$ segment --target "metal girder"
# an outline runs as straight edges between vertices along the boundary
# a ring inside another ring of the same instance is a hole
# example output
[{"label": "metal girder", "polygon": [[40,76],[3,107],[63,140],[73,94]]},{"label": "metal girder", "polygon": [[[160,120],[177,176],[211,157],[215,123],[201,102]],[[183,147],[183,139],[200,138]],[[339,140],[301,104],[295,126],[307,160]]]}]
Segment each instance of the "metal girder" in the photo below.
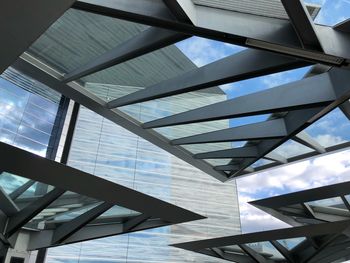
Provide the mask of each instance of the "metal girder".
[{"label": "metal girder", "polygon": [[316,141],[304,131],[303,131],[299,133],[292,138],[295,141],[303,145],[313,149],[319,153],[325,153],[326,151],[326,149]]},{"label": "metal girder", "polygon": [[144,230],[157,227],[165,226],[171,223],[160,220],[149,220],[141,225],[137,226],[131,230],[126,232],[123,229],[123,222],[112,223],[97,225],[91,225],[85,226],[64,240],[64,243],[56,244],[51,243],[54,231],[52,230],[44,230],[40,232],[32,233],[28,247],[28,251],[44,248],[65,244],[69,244],[86,241],[95,239],[123,234],[130,232]]},{"label": "metal girder", "polygon": [[305,203],[301,203],[301,207],[302,206],[305,213],[308,217],[313,218],[317,218],[313,210],[310,206],[309,204]]},{"label": "metal girder", "polygon": [[341,22],[337,24],[333,27],[334,30],[346,33],[350,33],[350,19],[346,19],[346,20]]},{"label": "metal girder", "polygon": [[339,106],[340,109],[343,113],[348,119],[349,121],[350,119],[350,102],[348,101],[346,101]]},{"label": "metal girder", "polygon": [[349,211],[350,213],[350,203],[349,202],[344,195],[342,195],[340,196],[344,204]]},{"label": "metal girder", "polygon": [[[12,0],[10,1],[2,1],[0,4],[0,32],[1,36],[0,51],[0,74],[16,60],[21,54],[27,50],[29,46],[47,30],[51,24],[55,22],[76,0],[62,0],[58,1],[36,0],[29,1],[23,0]],[[28,10],[32,10],[29,13]]]},{"label": "metal girder", "polygon": [[293,257],[289,250],[282,245],[282,244],[275,240],[271,240],[270,242],[273,247],[286,259],[288,263],[296,263],[296,262]]},{"label": "metal girder", "polygon": [[249,255],[239,254],[235,254],[222,252],[221,254],[220,249],[216,248],[211,248],[209,249],[203,249],[195,252],[215,257],[229,261],[243,263],[255,263],[255,261],[248,256]]},{"label": "metal girder", "polygon": [[[318,63],[341,66],[346,59],[350,58],[350,51],[345,47],[349,45],[350,40],[350,36],[346,33],[336,30],[331,27],[320,25],[314,25],[315,31],[322,44],[325,54],[318,52],[303,49],[291,22],[287,20],[231,11],[227,10],[195,5],[191,3],[182,4],[178,1],[183,9],[183,13],[188,14],[194,25],[169,19],[169,15],[162,15],[162,12],[151,12],[149,6],[149,1],[121,0],[110,1],[106,0],[80,0],[73,7],[83,10],[140,23],[161,27],[191,35],[194,35],[207,38],[238,45],[256,48],[293,56]],[[159,0],[154,5],[159,5]],[[142,9],[143,4],[146,7]]]},{"label": "metal girder", "polygon": [[[214,169],[220,171],[230,171],[239,170],[240,166],[232,164],[227,164],[229,165],[223,165],[215,166]],[[255,168],[249,167],[244,170],[248,172],[253,172]]]},{"label": "metal girder", "polygon": [[111,204],[108,203],[104,202],[102,202],[104,203],[100,204],[86,212],[80,215],[68,222],[60,226],[55,230],[53,235],[52,242],[53,244],[57,244],[62,242],[70,236],[76,232],[90,222],[95,219],[109,209],[115,205]]},{"label": "metal girder", "polygon": [[158,28],[153,28],[153,27],[140,32],[139,34],[124,42],[85,65],[67,74],[63,78],[64,83],[76,80],[85,76],[107,68],[124,62],[146,54],[169,45],[185,39],[190,36],[182,34],[176,32]]},{"label": "metal girder", "polygon": [[[1,167],[7,172],[59,188],[102,201],[128,208],[132,210],[151,215],[154,217],[160,218],[174,224],[177,223],[203,219],[204,217],[174,205],[117,184],[108,181],[71,167],[55,162],[6,144],[0,142],[0,151]],[[27,212],[31,204],[15,215],[17,219],[8,225],[18,226],[20,222],[25,221],[21,218],[29,218],[33,211],[40,208],[36,206]],[[33,203],[33,205],[39,205],[49,198],[44,198]],[[105,190],[96,192],[97,188]],[[58,191],[51,191],[48,195],[52,194]]]},{"label": "metal girder", "polygon": [[17,206],[7,193],[0,187],[0,208],[6,216],[11,216],[15,214],[19,211],[19,208]]},{"label": "metal girder", "polygon": [[227,180],[226,175],[213,169],[214,168],[204,161],[193,159],[191,153],[182,148],[171,146],[168,139],[156,132],[144,130],[140,125],[142,124],[121,111],[117,110],[113,110],[113,111],[106,109],[104,101],[98,97],[88,92],[78,84],[74,82],[67,84],[65,84],[59,81],[60,75],[51,68],[48,67],[29,55],[25,54],[25,59],[21,58],[11,66],[26,75],[46,85],[56,91],[84,106],[107,119],[130,131],[166,151],[221,181]]},{"label": "metal girder", "polygon": [[244,244],[239,244],[241,245],[238,245],[244,252],[252,258],[255,262],[260,263],[267,263],[267,260],[261,255],[248,246]]},{"label": "metal girder", "polygon": [[[281,112],[305,108],[310,108],[329,104],[336,99],[330,78],[327,74],[321,74],[316,76],[307,78],[258,92],[251,94],[220,102],[163,118],[148,122],[143,125],[144,128],[155,128],[167,126],[225,119],[249,116],[270,113]],[[314,91],[317,84],[317,92]]]},{"label": "metal girder", "polygon": [[267,121],[235,127],[217,131],[191,136],[173,140],[170,142],[174,145],[195,144],[201,143],[222,142],[240,141],[251,140],[263,140],[270,139],[281,138],[287,135],[287,132],[285,124],[284,119],[280,118],[280,119],[269,120]]},{"label": "metal girder", "polygon": [[296,59],[282,56],[267,52],[256,50],[245,50],[214,62],[199,68],[192,70],[177,77],[163,81],[154,85],[106,103],[108,108],[113,108],[160,98],[203,89],[219,85],[238,81],[268,74],[301,67],[309,64],[299,61]]},{"label": "metal girder", "polygon": [[231,149],[221,150],[209,152],[196,154],[193,157],[197,159],[210,159],[231,158],[248,158],[255,157],[258,155],[258,151],[256,147],[252,146],[247,146],[243,147],[235,148]]},{"label": "metal girder", "polygon": [[271,152],[267,154],[262,158],[273,161],[275,161],[282,164],[286,164],[288,162],[286,158],[276,153],[272,152]]},{"label": "metal girder", "polygon": [[309,14],[307,10],[305,5],[302,0],[291,1],[287,0],[281,0],[282,3],[286,11],[295,30],[302,44],[303,48],[308,49],[315,50],[323,53],[323,49],[321,44],[316,33],[312,19]]},{"label": "metal girder", "polygon": [[[66,191],[58,188],[55,188],[36,201],[27,206],[9,218],[5,233],[5,236],[9,237],[10,236],[16,232],[23,226],[53,202],[65,192]],[[3,154],[7,154],[6,150]],[[28,161],[27,164],[29,163]],[[39,167],[41,166],[36,166]]]},{"label": "metal girder", "polygon": [[125,232],[134,229],[134,228],[148,220],[150,217],[150,216],[143,214],[136,216],[135,217],[130,219],[126,222],[123,225],[123,229]]},{"label": "metal girder", "polygon": [[20,195],[21,195],[35,183],[36,182],[32,180],[28,180],[27,182],[19,187],[9,194],[9,197],[13,200],[17,199]]}]

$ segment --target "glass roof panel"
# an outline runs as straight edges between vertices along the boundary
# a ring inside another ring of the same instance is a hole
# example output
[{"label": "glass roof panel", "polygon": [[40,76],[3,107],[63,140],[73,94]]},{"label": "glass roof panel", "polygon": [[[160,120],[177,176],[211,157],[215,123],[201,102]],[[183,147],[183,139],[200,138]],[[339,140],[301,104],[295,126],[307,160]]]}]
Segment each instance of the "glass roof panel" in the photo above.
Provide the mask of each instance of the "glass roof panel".
[{"label": "glass roof panel", "polygon": [[315,20],[315,23],[323,25],[332,26],[333,26],[349,18],[350,18],[350,2],[346,0],[304,0],[305,4],[316,5],[314,4],[322,6]]},{"label": "glass roof panel", "polygon": [[73,9],[69,9],[66,13],[51,26],[28,50],[30,54],[53,67],[55,69],[62,73],[68,73],[84,65],[100,55],[124,42],[147,28],[146,26],[109,17]]},{"label": "glass roof panel", "polygon": [[107,220],[109,219],[118,218],[133,217],[139,215],[140,215],[140,213],[120,206],[114,206],[102,214],[96,219],[97,221],[101,219]]},{"label": "glass roof panel", "polygon": [[314,150],[299,143],[292,140],[288,140],[270,153],[275,153],[280,155],[286,158],[290,158],[307,153],[311,152],[315,151]]},{"label": "glass roof panel", "polygon": [[350,122],[341,111],[338,107],[305,129],[305,131],[311,136],[320,144],[325,147],[329,147],[341,144],[350,141]]},{"label": "glass roof panel", "polygon": [[274,260],[281,260],[285,259],[282,255],[270,242],[266,241],[264,242],[253,243],[245,244],[267,259]]},{"label": "glass roof panel", "polygon": [[286,239],[281,240],[277,240],[277,241],[289,250],[291,250],[302,242],[307,238],[304,237],[300,237],[296,238]]}]

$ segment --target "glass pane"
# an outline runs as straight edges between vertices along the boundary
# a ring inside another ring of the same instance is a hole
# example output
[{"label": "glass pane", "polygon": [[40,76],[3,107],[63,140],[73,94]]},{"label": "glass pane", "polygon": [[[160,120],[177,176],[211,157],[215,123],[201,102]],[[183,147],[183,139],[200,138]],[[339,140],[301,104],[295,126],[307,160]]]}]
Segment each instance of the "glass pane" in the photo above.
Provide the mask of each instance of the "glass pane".
[{"label": "glass pane", "polygon": [[287,141],[271,152],[282,156],[287,159],[290,158],[301,155],[306,153],[313,152],[314,150],[301,144],[296,142],[292,140],[289,140]]},{"label": "glass pane", "polygon": [[285,259],[282,255],[270,242],[266,241],[267,242],[263,242],[253,243],[247,244],[248,246],[260,254],[267,259],[274,260],[281,260]]},{"label": "glass pane", "polygon": [[298,237],[300,238],[293,238],[289,239],[277,240],[277,241],[289,250],[291,250],[292,249],[305,240],[307,239],[303,237]]},{"label": "glass pane", "polygon": [[84,65],[100,55],[124,42],[147,28],[146,26],[117,19],[73,9],[69,9],[66,13],[51,26],[28,50],[29,53],[63,73],[68,73]]},{"label": "glass pane", "polygon": [[330,207],[340,208],[344,207],[344,204],[341,198],[339,197],[334,197],[332,198],[324,199],[308,202],[307,203],[312,206]]}]

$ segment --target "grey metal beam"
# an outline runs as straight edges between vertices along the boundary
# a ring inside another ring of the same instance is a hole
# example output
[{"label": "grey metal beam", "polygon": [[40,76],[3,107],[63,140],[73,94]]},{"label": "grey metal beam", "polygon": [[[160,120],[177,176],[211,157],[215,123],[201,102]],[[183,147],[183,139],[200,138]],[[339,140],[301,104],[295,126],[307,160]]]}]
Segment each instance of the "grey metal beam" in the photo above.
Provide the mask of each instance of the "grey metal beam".
[{"label": "grey metal beam", "polygon": [[17,206],[7,193],[0,187],[0,209],[7,217],[12,216],[18,212],[19,210],[19,208]]},{"label": "grey metal beam", "polygon": [[32,180],[28,180],[27,182],[9,194],[9,197],[13,200],[17,199],[20,195],[21,195],[35,183],[36,182]]},{"label": "grey metal beam", "polygon": [[210,152],[196,154],[192,157],[199,159],[210,159],[231,158],[248,158],[255,157],[258,155],[258,151],[256,147],[252,146],[245,146],[247,147],[242,147],[230,149],[214,151]]},{"label": "grey metal beam", "polygon": [[267,52],[255,50],[245,50],[214,62],[199,68],[190,71],[172,79],[166,80],[141,90],[111,101],[107,103],[107,108],[113,108],[160,98],[211,87],[218,85],[234,82],[255,77],[290,69],[306,66],[307,64],[296,59],[282,56]]},{"label": "grey metal beam", "polygon": [[[58,198],[66,191],[64,190],[56,188],[55,188],[42,197],[38,199],[38,200],[27,206],[17,213],[9,218],[7,228],[6,226],[5,236],[9,237],[17,231],[28,222]],[[7,154],[6,150],[4,153]],[[35,167],[39,167],[41,166],[37,166]]]},{"label": "grey metal beam", "polygon": [[227,260],[228,261],[243,263],[255,263],[255,261],[248,256],[249,255],[241,254],[237,254],[227,253],[223,252],[221,255],[223,256],[221,257],[219,253],[220,253],[218,248],[212,248],[208,249],[202,249],[198,251],[193,251],[195,252],[210,256],[218,258]]},{"label": "grey metal beam", "polygon": [[350,19],[346,19],[346,20],[341,22],[337,24],[333,27],[334,30],[346,33],[350,33]]},{"label": "grey metal beam", "polygon": [[317,218],[313,210],[310,206],[309,204],[305,203],[301,203],[302,208],[303,206],[304,211],[308,217],[313,218]]},{"label": "grey metal beam", "polygon": [[339,106],[340,109],[343,113],[348,119],[349,121],[350,119],[350,102],[348,101],[346,101]]},{"label": "grey metal beam", "polygon": [[124,42],[85,65],[67,74],[63,78],[64,83],[76,80],[85,76],[107,68],[124,62],[146,54],[169,45],[185,39],[190,36],[182,34],[176,32],[158,28],[153,28],[153,27],[140,32],[139,34]]},{"label": "grey metal beam", "polygon": [[[85,196],[109,203],[128,208],[132,210],[151,215],[154,217],[160,218],[174,224],[177,223],[203,219],[204,217],[174,205],[117,184],[108,181],[71,167],[41,157],[34,154],[4,143],[0,143],[0,152],[1,166],[8,172],[33,180],[50,185]],[[48,197],[34,202],[35,207],[28,206],[18,214],[16,215],[17,219],[11,223],[15,226],[19,225],[18,221],[23,221],[22,218],[29,218],[35,210],[42,207],[36,207],[48,200]],[[104,190],[96,192],[96,188]],[[52,191],[47,195],[51,196]]]},{"label": "grey metal beam", "polygon": [[[343,48],[349,45],[350,39],[346,33],[336,30],[331,27],[320,25],[314,25],[317,34],[322,44],[326,54],[318,52],[302,49],[297,35],[290,21],[282,19],[237,12],[233,11],[202,6],[191,5],[190,7],[183,5],[184,13],[189,14],[194,25],[172,20],[167,16],[160,16],[161,12],[149,12],[149,3],[143,4],[148,1],[120,0],[115,0],[112,5],[109,0],[92,0],[86,1],[80,0],[75,7],[84,10],[136,22],[178,31],[183,33],[212,39],[234,44],[256,48],[293,56],[318,63],[341,66],[345,60],[343,58],[350,58],[350,53],[348,49]],[[129,2],[129,6],[125,9],[125,2]],[[148,7],[143,10],[140,7],[144,5]],[[85,5],[83,2],[91,3]],[[154,2],[159,3],[159,0]]]},{"label": "grey metal beam", "polygon": [[[316,107],[328,104],[336,98],[330,82],[329,76],[324,74],[297,81],[251,94],[220,102],[163,118],[148,122],[143,125],[144,128],[154,128],[175,125],[208,121],[256,115],[269,113],[282,112],[298,109]],[[318,86],[317,92],[315,92],[315,82]]]},{"label": "grey metal beam", "polygon": [[287,135],[287,131],[283,117],[279,119],[269,120],[267,121],[240,126],[226,129],[192,136],[182,138],[171,141],[172,145],[195,144],[201,143],[222,142],[238,141],[255,140],[263,140],[270,139],[281,138]]},{"label": "grey metal beam", "polygon": [[259,263],[267,263],[267,260],[261,255],[248,246],[244,244],[239,244],[238,246],[248,255],[256,262]]},{"label": "grey metal beam", "polygon": [[62,243],[66,239],[73,234],[90,222],[95,219],[109,209],[115,205],[111,204],[108,204],[110,203],[103,202],[103,203],[76,217],[70,221],[60,226],[55,230],[53,235],[52,242],[54,244]]},{"label": "grey metal beam", "polygon": [[12,66],[24,74],[37,80],[58,92],[84,106],[116,124],[130,131],[166,151],[221,181],[227,180],[226,175],[221,172],[216,171],[206,162],[192,158],[192,153],[181,147],[175,147],[170,145],[167,138],[154,131],[146,130],[141,127],[141,123],[137,121],[121,111],[117,110],[109,111],[111,110],[106,109],[104,101],[98,97],[88,92],[78,84],[74,82],[72,82],[67,85],[59,81],[60,74],[31,56],[27,54],[24,54],[25,59],[21,58]]},{"label": "grey metal beam", "polygon": [[307,10],[305,5],[302,0],[288,1],[290,0],[281,0],[282,3],[286,11],[295,30],[302,44],[305,49],[310,49],[318,51],[323,52],[323,49],[316,33],[312,19],[309,14]]},{"label": "grey metal beam", "polygon": [[345,206],[349,211],[350,213],[350,204],[346,197],[343,195],[340,196]]},{"label": "grey metal beam", "polygon": [[278,162],[284,164],[288,163],[287,159],[279,154],[272,152],[271,152],[267,154],[262,158],[269,160]]},{"label": "grey metal beam", "polygon": [[[0,50],[0,74],[16,60],[23,52],[27,50],[29,46],[47,30],[51,24],[55,22],[76,0],[62,0],[58,1],[36,0],[29,1],[23,0],[12,0],[10,1],[2,1],[0,5],[0,33],[1,37]],[[32,10],[29,13],[28,10]]]},{"label": "grey metal beam", "polygon": [[[219,171],[229,171],[238,170],[239,168],[239,166],[238,165],[231,164],[227,165],[222,165],[216,166],[213,168]],[[248,172],[253,172],[254,170],[254,168],[250,167],[248,167],[244,170]]]},{"label": "grey metal beam", "polygon": [[326,149],[316,141],[309,135],[304,131],[303,131],[299,133],[292,138],[295,141],[307,147],[311,148],[315,150],[319,153],[325,153],[326,151]]},{"label": "grey metal beam", "polygon": [[273,247],[287,260],[287,262],[291,263],[295,263],[296,262],[293,257],[291,252],[280,243],[279,242],[275,240],[271,240],[270,242]]},{"label": "grey metal beam", "polygon": [[126,232],[131,230],[148,220],[150,217],[150,216],[143,214],[136,216],[133,218],[129,220],[123,224],[123,231],[125,231]]}]

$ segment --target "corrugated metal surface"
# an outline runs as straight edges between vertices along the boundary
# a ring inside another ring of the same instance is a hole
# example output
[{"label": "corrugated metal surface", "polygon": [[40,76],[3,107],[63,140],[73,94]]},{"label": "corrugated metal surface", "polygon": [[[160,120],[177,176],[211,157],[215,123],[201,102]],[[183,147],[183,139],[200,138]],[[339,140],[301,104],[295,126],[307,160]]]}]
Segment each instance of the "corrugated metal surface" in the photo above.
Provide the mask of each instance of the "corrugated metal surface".
[{"label": "corrugated metal surface", "polygon": [[[252,14],[283,19],[288,19],[288,16],[284,9],[284,8],[280,0],[192,0],[195,4],[205,6],[244,13]],[[308,6],[309,12],[314,19],[318,12],[319,7],[315,6]]]}]

